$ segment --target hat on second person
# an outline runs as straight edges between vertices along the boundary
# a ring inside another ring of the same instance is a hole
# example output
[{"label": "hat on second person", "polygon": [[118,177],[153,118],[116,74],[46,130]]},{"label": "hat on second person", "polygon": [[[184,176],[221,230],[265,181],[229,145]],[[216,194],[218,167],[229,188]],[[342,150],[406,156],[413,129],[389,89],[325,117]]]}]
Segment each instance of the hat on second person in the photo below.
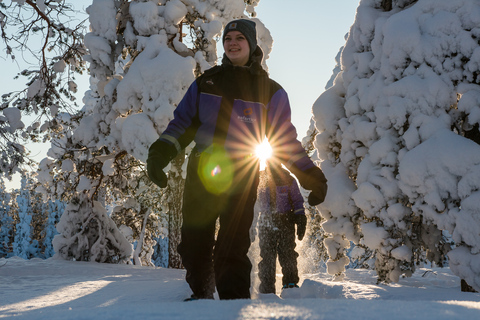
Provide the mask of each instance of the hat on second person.
[{"label": "hat on second person", "polygon": [[254,52],[257,46],[256,29],[256,25],[253,21],[245,19],[237,19],[239,20],[234,20],[228,23],[225,28],[223,34],[222,43],[224,43],[226,35],[231,31],[239,31],[244,35],[246,39],[249,44],[250,50],[250,56]]}]

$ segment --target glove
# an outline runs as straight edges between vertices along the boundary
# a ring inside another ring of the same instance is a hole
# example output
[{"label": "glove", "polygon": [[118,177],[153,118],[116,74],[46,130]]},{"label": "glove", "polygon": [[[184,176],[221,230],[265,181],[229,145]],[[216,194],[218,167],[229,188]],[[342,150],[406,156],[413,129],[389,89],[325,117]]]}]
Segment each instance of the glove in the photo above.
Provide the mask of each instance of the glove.
[{"label": "glove", "polygon": [[149,157],[147,160],[147,173],[151,181],[161,188],[165,188],[167,186],[167,182],[168,180],[166,175],[162,168],[156,166],[156,159],[152,157],[153,158]]},{"label": "glove", "polygon": [[307,217],[304,215],[306,214],[294,214],[294,221],[297,227],[297,237],[299,241],[301,241],[305,235],[307,222]]},{"label": "glove", "polygon": [[163,170],[174,157],[176,154],[176,150],[173,145],[161,140],[156,140],[150,147],[148,152],[147,165],[147,173],[151,181],[161,188],[165,188],[167,185],[167,176]]},{"label": "glove", "polygon": [[305,171],[304,176],[305,177],[302,186],[306,189],[312,191],[308,197],[308,202],[310,206],[315,206],[323,202],[326,196],[327,190],[327,181],[321,169],[315,166]]}]

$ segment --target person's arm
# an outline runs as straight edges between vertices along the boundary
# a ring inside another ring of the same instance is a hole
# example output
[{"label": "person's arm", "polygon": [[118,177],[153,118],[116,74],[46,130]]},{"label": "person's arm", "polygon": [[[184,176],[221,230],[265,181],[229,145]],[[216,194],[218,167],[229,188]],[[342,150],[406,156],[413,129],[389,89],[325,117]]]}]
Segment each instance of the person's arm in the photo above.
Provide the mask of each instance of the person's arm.
[{"label": "person's arm", "polygon": [[289,195],[292,205],[293,209],[291,214],[292,214],[293,221],[296,225],[297,238],[300,242],[302,240],[306,232],[307,218],[305,214],[304,206],[303,205],[304,201],[303,197],[300,192],[298,185],[293,177],[290,179],[292,180],[289,186]]},{"label": "person's arm", "polygon": [[324,201],[327,191],[327,181],[322,171],[311,160],[306,153],[301,144],[297,139],[297,135],[296,130],[291,121],[291,111],[288,96],[284,89],[280,88],[273,96],[267,108],[267,137],[272,147],[273,155],[277,157],[298,179],[301,185],[306,189],[312,191],[308,199],[310,205],[317,205]]},{"label": "person's arm", "polygon": [[[184,149],[193,140],[197,127],[194,123],[198,117],[197,103],[198,95],[198,85],[196,80],[191,85],[183,98],[175,110],[173,120],[171,120],[166,129],[161,135],[158,140],[174,145],[177,153]],[[172,159],[177,155],[175,154]]]},{"label": "person's arm", "polygon": [[162,134],[149,148],[147,162],[147,171],[148,175],[153,182],[162,188],[166,187],[167,183],[167,178],[163,170],[174,157],[192,141],[196,132],[195,120],[198,116],[197,106],[198,92],[197,80],[189,88],[187,92],[174,112],[174,119],[170,121],[166,129]]},{"label": "person's arm", "polygon": [[305,214],[304,207],[304,199],[301,193],[297,183],[295,179],[292,178],[292,181],[289,188],[290,197],[292,204],[292,209],[294,214]]},{"label": "person's arm", "polygon": [[303,172],[314,165],[307,155],[301,144],[297,139],[297,132],[291,121],[291,111],[288,96],[284,89],[280,87],[272,97],[267,108],[267,137],[275,156],[291,171],[292,166]]}]

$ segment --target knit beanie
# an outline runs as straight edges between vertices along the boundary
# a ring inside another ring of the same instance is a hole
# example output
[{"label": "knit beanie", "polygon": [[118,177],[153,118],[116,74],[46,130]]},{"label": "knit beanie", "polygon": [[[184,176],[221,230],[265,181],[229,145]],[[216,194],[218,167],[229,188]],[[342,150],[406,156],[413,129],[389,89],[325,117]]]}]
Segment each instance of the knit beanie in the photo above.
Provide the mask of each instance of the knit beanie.
[{"label": "knit beanie", "polygon": [[249,45],[250,49],[250,57],[255,50],[257,46],[256,29],[256,25],[253,21],[245,19],[237,19],[239,20],[234,20],[228,23],[225,28],[223,34],[222,43],[224,43],[226,35],[231,31],[238,31],[242,33],[245,37]]}]

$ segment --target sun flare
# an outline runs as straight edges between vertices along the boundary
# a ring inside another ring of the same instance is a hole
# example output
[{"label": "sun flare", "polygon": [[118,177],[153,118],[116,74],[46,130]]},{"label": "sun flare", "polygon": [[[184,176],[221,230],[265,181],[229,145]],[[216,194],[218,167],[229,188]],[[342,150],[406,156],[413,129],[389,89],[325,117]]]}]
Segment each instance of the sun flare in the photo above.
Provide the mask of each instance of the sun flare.
[{"label": "sun flare", "polygon": [[272,149],[267,139],[265,139],[261,144],[256,147],[255,152],[256,157],[260,160],[260,169],[262,170],[264,169],[266,165],[266,161],[272,156]]}]

